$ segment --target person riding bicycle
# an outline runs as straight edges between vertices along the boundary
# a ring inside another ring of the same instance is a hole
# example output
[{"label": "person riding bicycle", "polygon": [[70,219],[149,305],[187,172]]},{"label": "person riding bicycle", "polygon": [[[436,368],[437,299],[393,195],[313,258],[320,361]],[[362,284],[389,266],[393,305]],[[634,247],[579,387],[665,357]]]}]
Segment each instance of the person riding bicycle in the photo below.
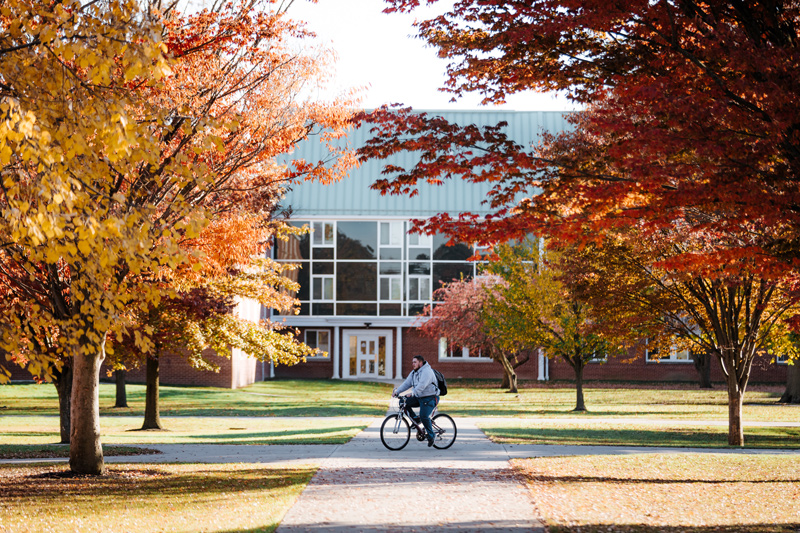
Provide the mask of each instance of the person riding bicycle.
[{"label": "person riding bicycle", "polygon": [[[430,418],[431,414],[438,403],[439,391],[437,384],[437,380],[432,368],[421,355],[415,355],[412,360],[412,371],[403,383],[392,392],[394,398],[411,387],[412,395],[407,399],[406,408],[419,407],[419,416],[426,430],[429,448],[434,444],[434,434]],[[414,414],[410,411],[409,415]]]}]

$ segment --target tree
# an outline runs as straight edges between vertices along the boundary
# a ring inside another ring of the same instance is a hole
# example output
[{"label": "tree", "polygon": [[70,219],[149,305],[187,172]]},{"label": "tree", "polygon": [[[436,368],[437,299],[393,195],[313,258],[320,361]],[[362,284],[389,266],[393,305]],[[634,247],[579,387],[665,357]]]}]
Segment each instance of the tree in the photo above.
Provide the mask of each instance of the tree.
[{"label": "tree", "polygon": [[[107,339],[122,334],[132,304],[157,305],[164,294],[156,282],[166,272],[203,256],[190,258],[182,242],[197,237],[214,216],[241,211],[263,215],[277,198],[275,183],[292,178],[333,179],[350,158],[321,162],[296,161],[289,169],[275,164],[275,158],[320,128],[330,128],[329,139],[341,133],[349,112],[339,101],[328,104],[306,101],[301,92],[323,76],[327,58],[299,53],[293,46],[307,34],[278,11],[261,11],[262,2],[251,1],[215,3],[215,10],[182,17],[172,5],[160,11],[154,3],[143,13],[134,2],[72,2],[49,4],[14,0],[2,7],[0,110],[3,115],[0,149],[3,178],[0,272],[3,292],[2,348],[13,357],[26,356],[31,371],[47,375],[47,365],[58,357],[72,361],[70,468],[77,473],[98,474],[105,470],[99,438],[98,371],[105,356]],[[53,352],[38,353],[30,339],[53,331]],[[140,350],[148,351],[152,346],[147,337],[136,338]]]},{"label": "tree", "polygon": [[723,246],[716,235],[711,239],[689,238],[681,232],[663,232],[659,238],[632,231],[635,237],[589,246],[569,259],[566,269],[577,269],[585,273],[580,282],[579,294],[602,313],[610,327],[625,331],[639,331],[656,340],[658,349],[665,353],[675,344],[711,354],[720,364],[726,379],[729,411],[729,445],[741,445],[744,440],[741,409],[753,362],[757,354],[776,349],[782,353],[791,338],[783,316],[798,312],[797,299],[784,283],[764,276],[752,263],[738,262],[734,265],[708,265],[702,270],[685,271],[675,269],[670,261],[683,260],[690,254],[702,255],[706,247]]},{"label": "tree", "polygon": [[[450,349],[464,347],[481,353],[495,360],[502,366],[508,385],[508,392],[518,392],[516,373],[508,355],[501,346],[501,339],[491,326],[496,322],[488,317],[488,302],[491,294],[499,280],[496,276],[466,280],[458,280],[445,284],[434,292],[433,297],[438,302],[426,310],[429,317],[420,328],[423,334],[434,339],[446,338]],[[518,350],[510,352],[512,357]]]},{"label": "tree", "polygon": [[[488,202],[493,211],[489,217],[438,215],[422,226],[429,231],[442,230],[467,241],[498,242],[534,231],[559,241],[599,244],[633,227],[649,241],[663,231],[706,244],[686,253],[671,253],[663,266],[677,277],[712,280],[716,291],[732,293],[744,305],[752,293],[769,300],[793,285],[798,273],[792,262],[797,254],[797,168],[800,143],[796,94],[798,7],[791,2],[698,4],[691,1],[607,4],[548,0],[532,3],[480,2],[457,1],[450,13],[418,24],[422,36],[450,60],[447,87],[456,96],[466,91],[482,91],[486,103],[502,101],[506,94],[533,88],[563,90],[587,108],[573,116],[574,130],[557,136],[544,136],[542,145],[532,149],[509,142],[501,128],[456,127],[438,118],[379,110],[367,119],[378,125],[376,140],[363,150],[361,156],[381,158],[409,148],[421,155],[420,164],[410,169],[392,168],[398,175],[375,184],[387,192],[412,192],[418,179],[434,182],[452,176],[494,183]],[[726,334],[718,337],[717,353],[735,353],[745,345]],[[742,387],[728,380],[732,420]],[[418,1],[396,0],[389,11],[414,9]],[[739,292],[739,279],[753,280],[755,293]],[[741,370],[749,375],[750,354],[740,352]],[[741,436],[732,422],[728,441],[741,445]],[[775,307],[779,315],[792,309],[784,301]],[[755,338],[760,324],[748,323]]]},{"label": "tree", "polygon": [[504,283],[496,284],[489,295],[487,316],[491,319],[491,328],[501,347],[507,349],[524,347],[529,350],[542,349],[547,357],[561,357],[574,370],[576,383],[576,411],[586,411],[583,390],[583,371],[586,364],[593,360],[601,360],[608,356],[609,343],[596,332],[597,321],[592,313],[592,308],[558,279],[565,274],[559,270],[558,254],[540,249],[539,244],[529,240],[517,245],[502,245],[497,248],[498,259],[485,267],[487,272],[500,278]]}]

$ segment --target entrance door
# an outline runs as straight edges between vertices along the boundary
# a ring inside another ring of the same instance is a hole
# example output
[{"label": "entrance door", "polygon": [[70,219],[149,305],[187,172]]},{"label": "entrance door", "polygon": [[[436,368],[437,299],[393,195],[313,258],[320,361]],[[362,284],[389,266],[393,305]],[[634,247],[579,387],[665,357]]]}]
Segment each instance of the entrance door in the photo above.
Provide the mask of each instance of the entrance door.
[{"label": "entrance door", "polygon": [[357,375],[360,377],[378,377],[378,351],[379,337],[376,335],[358,335]]},{"label": "entrance door", "polygon": [[349,376],[361,378],[385,378],[391,376],[391,357],[389,344],[391,340],[391,334],[380,332],[354,332],[349,333]]}]

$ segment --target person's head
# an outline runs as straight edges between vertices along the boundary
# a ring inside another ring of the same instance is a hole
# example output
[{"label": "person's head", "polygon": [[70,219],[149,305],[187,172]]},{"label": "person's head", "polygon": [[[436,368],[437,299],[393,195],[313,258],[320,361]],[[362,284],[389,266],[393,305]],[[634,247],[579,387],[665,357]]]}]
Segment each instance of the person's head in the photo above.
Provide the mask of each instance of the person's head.
[{"label": "person's head", "polygon": [[425,364],[425,360],[423,356],[419,355],[415,355],[412,359],[412,366],[413,370],[417,370],[418,369]]}]

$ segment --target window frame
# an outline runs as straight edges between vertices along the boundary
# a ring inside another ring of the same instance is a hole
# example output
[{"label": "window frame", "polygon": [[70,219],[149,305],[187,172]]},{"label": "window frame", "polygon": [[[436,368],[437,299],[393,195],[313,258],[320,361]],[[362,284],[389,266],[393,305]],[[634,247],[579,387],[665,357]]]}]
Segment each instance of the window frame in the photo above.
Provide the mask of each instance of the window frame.
[{"label": "window frame", "polygon": [[[329,329],[324,329],[313,328],[304,330],[303,336],[304,336],[303,342],[309,346],[316,349],[316,352],[312,355],[308,355],[307,357],[327,359],[330,358],[331,348],[331,333]],[[324,333],[327,339],[327,349],[321,349],[319,346],[319,339],[320,333]],[[309,341],[309,333],[314,333],[316,339],[313,346]]]}]

